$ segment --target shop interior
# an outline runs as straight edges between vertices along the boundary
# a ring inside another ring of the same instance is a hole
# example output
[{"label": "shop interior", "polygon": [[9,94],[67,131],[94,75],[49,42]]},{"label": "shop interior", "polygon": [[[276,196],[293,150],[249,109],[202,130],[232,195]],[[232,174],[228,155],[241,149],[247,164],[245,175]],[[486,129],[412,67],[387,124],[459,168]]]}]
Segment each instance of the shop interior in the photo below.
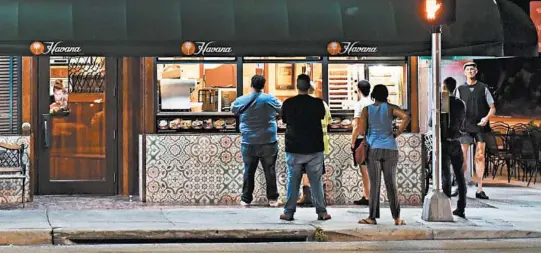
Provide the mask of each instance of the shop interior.
[{"label": "shop interior", "polygon": [[[405,58],[383,59],[374,58],[366,60],[353,58],[293,57],[286,58],[274,57],[245,57],[241,59],[233,57],[180,58],[156,58],[156,63],[157,129],[159,133],[190,132],[238,132],[236,117],[231,112],[231,105],[237,97],[251,92],[250,84],[252,75],[264,75],[267,81],[263,92],[274,95],[282,102],[298,93],[294,84],[297,76],[303,74],[310,76],[314,88],[313,95],[326,101],[330,108],[333,119],[330,131],[351,132],[351,124],[355,105],[358,98],[356,91],[356,82],[366,78],[372,85],[383,84],[389,88],[389,102],[408,110],[408,91],[407,63]],[[285,130],[285,126],[279,122],[279,131]]]}]

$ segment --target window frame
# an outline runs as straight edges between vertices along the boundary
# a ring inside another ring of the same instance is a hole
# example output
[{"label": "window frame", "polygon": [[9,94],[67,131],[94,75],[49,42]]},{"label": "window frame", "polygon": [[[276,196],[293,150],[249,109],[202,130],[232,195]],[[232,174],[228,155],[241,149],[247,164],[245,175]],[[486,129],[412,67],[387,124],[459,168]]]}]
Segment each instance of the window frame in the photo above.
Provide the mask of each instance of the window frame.
[{"label": "window frame", "polygon": [[[215,60],[203,59],[195,59],[163,60],[159,60],[160,57],[155,57],[153,60],[153,64],[154,68],[153,73],[153,86],[155,102],[155,115],[166,113],[177,114],[182,112],[176,112],[162,111],[160,106],[161,102],[161,96],[158,87],[158,70],[157,66],[161,64],[204,64],[208,63],[215,64],[235,64],[237,68],[236,79],[236,86],[237,98],[242,96],[242,85],[240,87],[239,84],[242,84],[242,70],[239,66],[239,61],[242,61],[242,58],[238,57],[231,57],[231,59],[219,59]],[[189,114],[197,115],[197,112],[189,112]],[[242,62],[240,65],[242,68]],[[239,86],[240,88],[240,94],[239,91]],[[220,112],[214,112],[219,113]]]},{"label": "window frame", "polygon": [[[10,115],[8,119],[9,123],[9,131],[5,132],[0,132],[0,136],[18,135],[22,135],[22,127],[21,129],[22,121],[22,68],[22,56],[6,56],[12,61],[16,62],[17,70],[13,71],[11,66],[9,67],[10,71],[8,73],[9,78],[8,91],[10,99],[9,107]],[[15,88],[17,92],[16,97],[13,94]],[[16,120],[14,122],[13,118],[16,115]],[[16,109],[16,114],[12,112]],[[13,100],[15,100],[15,104],[14,106]]]}]

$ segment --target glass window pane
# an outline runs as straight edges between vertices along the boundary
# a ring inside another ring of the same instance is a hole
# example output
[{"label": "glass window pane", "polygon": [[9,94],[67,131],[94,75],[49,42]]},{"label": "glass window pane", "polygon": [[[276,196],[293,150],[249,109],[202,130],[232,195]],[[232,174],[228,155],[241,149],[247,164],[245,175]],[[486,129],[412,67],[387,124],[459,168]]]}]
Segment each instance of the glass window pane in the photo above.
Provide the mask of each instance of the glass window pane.
[{"label": "glass window pane", "polygon": [[229,112],[231,103],[236,97],[236,64],[211,63],[197,64],[184,63],[180,64],[157,64],[157,75],[160,97],[160,110],[165,111],[196,112]]},{"label": "glass window pane", "polygon": [[400,106],[404,106],[406,99],[402,98],[405,94],[405,76],[406,78],[404,66],[394,66],[374,65],[368,67],[369,73],[368,80],[373,86],[379,84],[386,85],[389,91],[389,95],[388,99],[390,103]]},{"label": "glass window pane", "polygon": [[251,92],[251,77],[256,74],[260,75],[264,75],[267,81],[264,90],[265,93],[273,94],[282,102],[291,97],[297,95],[296,84],[296,77],[301,74],[306,74],[310,76],[314,87],[314,97],[323,98],[322,89],[322,64],[318,63],[249,63],[243,65],[243,93],[246,94]]},{"label": "glass window pane", "polygon": [[406,65],[394,65],[360,64],[337,64],[329,63],[329,105],[332,111],[353,111],[358,97],[356,93],[356,85],[359,80],[366,79],[371,83],[372,87],[378,84],[382,84],[386,85],[389,91],[389,102],[407,109],[407,82]]},{"label": "glass window pane", "polygon": [[50,57],[50,76],[49,109],[51,120],[50,171],[49,173],[50,181],[64,181],[93,180],[104,181],[106,174],[106,109],[105,57],[88,57]]},{"label": "glass window pane", "polygon": [[360,80],[366,79],[365,74],[365,64],[329,64],[329,82],[328,80],[329,88],[329,106],[331,111],[342,110],[349,110],[353,111],[357,100],[356,89],[356,83]]}]

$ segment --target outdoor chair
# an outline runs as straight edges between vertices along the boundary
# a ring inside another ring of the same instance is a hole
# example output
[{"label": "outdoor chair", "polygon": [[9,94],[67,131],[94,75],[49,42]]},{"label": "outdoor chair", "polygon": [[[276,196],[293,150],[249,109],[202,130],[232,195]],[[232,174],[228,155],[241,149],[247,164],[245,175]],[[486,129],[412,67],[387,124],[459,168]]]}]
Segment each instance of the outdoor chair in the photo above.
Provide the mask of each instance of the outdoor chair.
[{"label": "outdoor chair", "polygon": [[[538,151],[530,135],[521,135],[515,137],[512,151],[517,165],[523,170],[523,174],[522,181],[528,181],[528,187],[530,184],[532,179],[536,174],[540,164],[539,160]],[[534,182],[535,185],[535,179]]]},{"label": "outdoor chair", "polygon": [[537,151],[538,164],[537,167],[534,180],[534,185],[536,182],[537,174],[540,174],[541,176],[541,161],[538,160],[541,160],[541,128],[537,127],[536,128],[532,128],[530,131],[530,136],[534,142],[534,145]]},{"label": "outdoor chair", "polygon": [[[520,175],[521,169],[518,164],[517,158],[521,157],[520,156],[520,147],[516,147],[515,144],[516,141],[521,139],[524,136],[528,136],[529,134],[528,130],[529,126],[524,124],[519,124],[512,126],[509,130],[507,137],[507,148],[512,155],[510,164],[512,169],[511,173],[516,179],[520,180],[521,176]],[[524,181],[525,175],[524,169],[522,169],[522,181]]]},{"label": "outdoor chair", "polygon": [[[487,162],[486,172],[492,169],[492,175],[493,179],[495,178],[498,170],[503,169],[503,165],[507,167],[508,177],[508,182],[512,181],[511,180],[511,163],[512,155],[505,145],[502,146],[498,144],[506,141],[500,141],[505,139],[505,137],[491,132],[486,134],[486,164]],[[499,138],[500,142],[497,142]]]},{"label": "outdoor chair", "polygon": [[24,152],[25,146],[23,145],[14,144],[0,143],[0,180],[5,180],[16,179],[20,180],[21,184],[21,192],[22,197],[21,199],[23,207],[25,206],[25,198],[26,174],[27,168],[23,161]]}]

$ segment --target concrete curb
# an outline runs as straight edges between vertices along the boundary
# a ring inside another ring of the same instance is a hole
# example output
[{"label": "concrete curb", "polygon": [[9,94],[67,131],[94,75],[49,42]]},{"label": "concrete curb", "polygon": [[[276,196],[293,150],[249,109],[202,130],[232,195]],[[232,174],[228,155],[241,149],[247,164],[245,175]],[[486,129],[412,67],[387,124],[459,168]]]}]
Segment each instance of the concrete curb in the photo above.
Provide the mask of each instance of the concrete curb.
[{"label": "concrete curb", "polygon": [[291,229],[222,229],[218,230],[212,229],[197,230],[179,229],[156,230],[108,229],[99,230],[95,229],[54,229],[52,242],[57,245],[87,244],[93,242],[110,243],[129,242],[189,242],[193,243],[216,242],[271,242],[275,241],[288,242],[316,241],[320,237],[324,237],[325,241],[332,242],[381,241],[424,240],[461,240],[496,239],[510,239],[541,238],[541,232],[514,230],[503,230],[499,229],[489,230],[476,228],[438,229],[419,228],[412,226],[404,226],[402,227],[365,227],[353,229],[336,229],[328,230],[317,228],[310,230],[305,228]]},{"label": "concrete curb", "polygon": [[365,241],[389,241],[412,240],[464,240],[487,239],[507,239],[530,238],[541,238],[541,232],[533,231],[516,230],[488,229],[481,229],[473,227],[466,227],[454,229],[433,229],[421,228],[410,226],[392,227],[346,229],[342,230],[338,229],[328,230],[323,230],[330,242]]},{"label": "concrete curb", "polygon": [[52,229],[0,229],[0,245],[35,245],[52,244]]},{"label": "concrete curb", "polygon": [[52,237],[53,244],[60,245],[67,245],[92,242],[106,242],[139,241],[193,242],[243,242],[257,241],[261,242],[268,241],[286,241],[282,239],[290,239],[298,242],[310,240],[315,230],[299,229],[281,229],[277,230],[269,229],[244,229],[222,230],[215,229],[193,230],[180,229],[148,230],[127,230],[107,229],[103,230],[89,229],[65,229],[59,228],[54,230]]}]

